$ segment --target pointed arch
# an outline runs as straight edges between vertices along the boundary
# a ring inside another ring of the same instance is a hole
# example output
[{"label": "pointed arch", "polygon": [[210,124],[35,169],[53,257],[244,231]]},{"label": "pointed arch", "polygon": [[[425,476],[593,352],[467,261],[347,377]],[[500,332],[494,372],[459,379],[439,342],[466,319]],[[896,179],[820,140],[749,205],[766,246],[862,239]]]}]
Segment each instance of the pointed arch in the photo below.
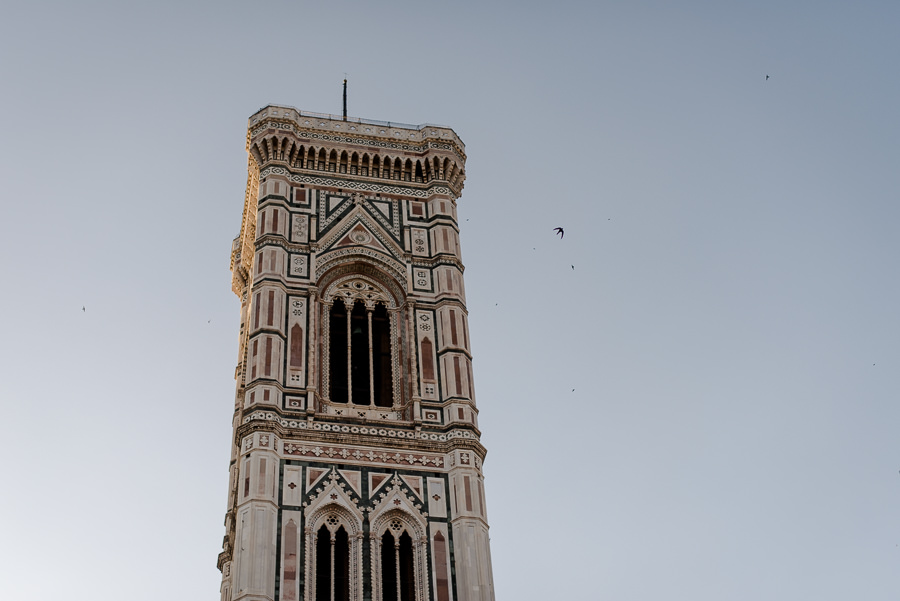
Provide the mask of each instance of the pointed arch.
[{"label": "pointed arch", "polygon": [[347,174],[349,170],[348,167],[348,154],[346,151],[342,151],[340,155],[339,172]]},{"label": "pointed arch", "polygon": [[373,581],[373,601],[392,601],[399,598],[403,601],[424,601],[428,599],[427,571],[426,567],[427,541],[424,524],[405,511],[398,509],[387,511],[372,519],[370,531],[371,549],[370,561],[372,566]]},{"label": "pointed arch", "polygon": [[250,148],[250,153],[258,164],[261,165],[264,163],[263,156],[262,152],[258,143],[253,143]]},{"label": "pointed arch", "polygon": [[295,161],[295,166],[299,168],[304,168],[305,164],[306,152],[306,148],[304,145],[300,145],[296,154]]},{"label": "pointed arch", "polygon": [[401,178],[405,181],[412,181],[413,169],[413,165],[411,159],[407,159],[404,165],[403,178]]},{"label": "pointed arch", "polygon": [[[308,508],[306,535],[306,584],[309,589],[307,599],[331,599],[332,587],[334,583],[335,601],[360,601],[362,597],[362,518],[356,508],[343,506],[349,502],[335,485],[326,485],[326,491]],[[331,501],[317,506],[318,502],[337,496],[338,501]],[[329,478],[334,482],[336,477],[332,474]]]},{"label": "pointed arch", "polygon": [[336,172],[337,170],[338,156],[336,150],[331,150],[331,151],[328,157],[328,166],[327,170],[330,172]]}]

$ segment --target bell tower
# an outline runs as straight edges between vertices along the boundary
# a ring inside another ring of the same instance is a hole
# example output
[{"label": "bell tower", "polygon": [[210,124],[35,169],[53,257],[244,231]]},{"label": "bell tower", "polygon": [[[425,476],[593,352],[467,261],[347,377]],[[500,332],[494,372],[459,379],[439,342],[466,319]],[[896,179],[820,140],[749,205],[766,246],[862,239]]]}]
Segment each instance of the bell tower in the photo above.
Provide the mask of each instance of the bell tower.
[{"label": "bell tower", "polygon": [[486,452],[481,443],[474,392],[456,206],[465,178],[465,145],[450,128],[429,125],[416,126],[318,114],[270,104],[250,117],[247,136],[248,178],[240,233],[232,247],[233,290],[242,301],[225,538],[219,558],[222,601],[490,601],[494,599],[482,465]]}]

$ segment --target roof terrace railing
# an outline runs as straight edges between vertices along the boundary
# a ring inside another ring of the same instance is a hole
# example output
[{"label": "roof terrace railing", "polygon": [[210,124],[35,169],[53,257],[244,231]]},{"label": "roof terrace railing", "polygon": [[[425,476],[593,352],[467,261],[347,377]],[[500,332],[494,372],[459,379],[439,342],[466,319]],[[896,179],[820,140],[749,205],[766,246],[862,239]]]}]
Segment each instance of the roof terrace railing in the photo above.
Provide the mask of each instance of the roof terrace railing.
[{"label": "roof terrace railing", "polygon": [[443,125],[428,123],[418,125],[361,118],[350,118],[344,119],[343,116],[331,114],[308,111],[302,111],[294,107],[285,105],[268,105],[259,109],[255,114],[258,114],[271,108],[286,109],[296,112],[299,117],[309,117],[321,119],[326,119],[334,121],[345,121],[349,123],[365,124],[393,128],[411,129],[418,131],[430,127],[445,129],[452,129],[447,126]]}]

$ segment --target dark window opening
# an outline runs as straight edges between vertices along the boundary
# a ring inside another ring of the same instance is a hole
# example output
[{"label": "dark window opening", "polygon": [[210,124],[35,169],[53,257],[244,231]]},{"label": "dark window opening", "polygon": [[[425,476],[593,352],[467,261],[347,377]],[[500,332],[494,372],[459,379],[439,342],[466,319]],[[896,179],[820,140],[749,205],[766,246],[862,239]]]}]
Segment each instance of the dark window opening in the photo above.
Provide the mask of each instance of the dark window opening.
[{"label": "dark window opening", "polygon": [[330,601],[331,593],[331,537],[327,527],[323,525],[319,530],[317,534],[316,547],[316,601]]},{"label": "dark window opening", "polygon": [[342,525],[335,534],[334,551],[334,584],[335,588],[334,601],[349,601],[350,597],[350,568],[349,539],[347,533]]},{"label": "dark window opening", "polygon": [[348,316],[346,306],[339,298],[332,305],[329,317],[329,373],[330,401],[337,403],[352,403],[356,405],[374,405],[378,407],[391,407],[393,403],[393,391],[390,317],[385,306],[379,303],[371,312],[362,301],[355,302],[350,312],[348,340]]},{"label": "dark window opening", "polygon": [[316,550],[316,601],[350,601],[350,570],[349,537],[343,526],[339,527],[332,542],[331,534],[324,524],[317,533]]},{"label": "dark window opening", "polygon": [[386,308],[380,304],[375,307],[372,320],[373,348],[373,367],[375,398],[375,405],[381,407],[391,407],[393,403],[392,394],[391,362],[390,329],[390,321]]},{"label": "dark window opening", "polygon": [[393,537],[388,530],[382,537],[382,599],[394,601],[397,597],[397,586],[396,545]]},{"label": "dark window opening", "polygon": [[336,300],[331,307],[330,318],[330,343],[329,348],[330,370],[330,393],[331,401],[337,403],[348,403],[347,352],[347,323],[345,306],[340,300]]},{"label": "dark window opening", "polygon": [[401,593],[400,597],[402,601],[415,601],[415,594],[414,571],[412,540],[408,533],[404,531],[400,538],[399,545],[399,550],[400,580],[399,585]]},{"label": "dark window opening", "polygon": [[356,404],[370,404],[369,339],[369,330],[367,313],[363,303],[358,301],[354,305],[351,317],[351,345],[352,401]]}]

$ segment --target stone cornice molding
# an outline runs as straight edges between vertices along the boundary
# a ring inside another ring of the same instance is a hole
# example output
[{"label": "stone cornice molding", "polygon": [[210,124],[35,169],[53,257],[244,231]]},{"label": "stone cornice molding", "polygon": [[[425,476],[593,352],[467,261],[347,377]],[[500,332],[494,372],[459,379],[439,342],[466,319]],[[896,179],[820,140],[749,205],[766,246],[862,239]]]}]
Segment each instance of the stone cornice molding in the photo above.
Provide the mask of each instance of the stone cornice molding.
[{"label": "stone cornice molding", "polygon": [[417,267],[428,268],[432,268],[444,265],[452,266],[458,268],[461,272],[465,272],[465,267],[460,259],[452,255],[446,254],[442,254],[431,258],[426,258],[418,257],[411,261],[410,262],[413,268]]},{"label": "stone cornice molding", "polygon": [[273,432],[280,440],[287,442],[301,440],[305,444],[319,444],[330,445],[338,443],[377,448],[383,446],[385,440],[390,440],[392,445],[402,444],[405,451],[418,452],[445,453],[455,449],[468,449],[474,451],[483,461],[486,451],[479,441],[480,435],[474,427],[461,427],[457,424],[445,431],[404,429],[384,427],[384,424],[331,424],[316,421],[310,422],[298,418],[283,417],[272,411],[256,410],[244,416],[235,433],[235,444],[239,443],[251,433],[259,431]]}]

